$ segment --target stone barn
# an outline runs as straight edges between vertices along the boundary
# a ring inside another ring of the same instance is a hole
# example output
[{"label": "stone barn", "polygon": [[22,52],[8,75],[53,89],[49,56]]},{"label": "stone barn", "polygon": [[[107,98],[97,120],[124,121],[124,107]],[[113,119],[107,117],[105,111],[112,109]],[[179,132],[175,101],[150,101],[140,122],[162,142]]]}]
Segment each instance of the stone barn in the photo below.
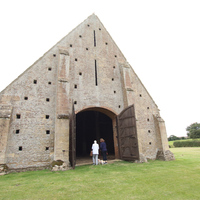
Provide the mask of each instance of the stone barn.
[{"label": "stone barn", "polygon": [[69,167],[75,168],[76,159],[85,157],[89,155],[93,141],[102,138],[106,141],[109,155],[124,160],[130,160],[140,162],[145,162],[149,159],[156,159],[169,160],[173,159],[173,154],[169,151],[165,124],[163,120],[160,116],[158,107],[118,47],[96,15],[94,13],[62,39],[0,93],[0,164],[8,169],[22,171],[22,170],[41,169],[49,167],[53,161],[61,160]]}]

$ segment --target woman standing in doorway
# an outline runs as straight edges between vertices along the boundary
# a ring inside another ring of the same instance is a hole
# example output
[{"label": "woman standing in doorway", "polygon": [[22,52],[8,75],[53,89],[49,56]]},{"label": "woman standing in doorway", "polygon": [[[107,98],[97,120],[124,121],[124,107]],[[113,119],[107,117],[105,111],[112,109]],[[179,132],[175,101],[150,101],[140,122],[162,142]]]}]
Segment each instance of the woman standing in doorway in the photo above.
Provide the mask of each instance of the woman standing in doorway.
[{"label": "woman standing in doorway", "polygon": [[92,146],[92,153],[93,161],[93,165],[98,165],[98,159],[99,149],[99,145],[98,145],[96,140],[94,140],[94,144]]},{"label": "woman standing in doorway", "polygon": [[100,148],[103,158],[103,162],[104,160],[106,165],[107,163],[107,157],[106,153],[107,155],[107,150],[105,141],[102,137],[100,140]]}]

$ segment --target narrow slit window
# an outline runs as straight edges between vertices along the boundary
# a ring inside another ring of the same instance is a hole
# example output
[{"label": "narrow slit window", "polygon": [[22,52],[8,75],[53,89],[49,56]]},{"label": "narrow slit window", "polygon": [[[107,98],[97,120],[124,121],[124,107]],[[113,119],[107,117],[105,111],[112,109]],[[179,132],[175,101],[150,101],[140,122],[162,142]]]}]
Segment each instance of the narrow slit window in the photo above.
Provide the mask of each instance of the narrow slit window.
[{"label": "narrow slit window", "polygon": [[19,151],[22,151],[22,146],[19,146]]},{"label": "narrow slit window", "polygon": [[74,88],[77,89],[77,85],[75,83]]},{"label": "narrow slit window", "polygon": [[97,86],[98,85],[97,78],[97,61],[95,59],[95,85]]},{"label": "narrow slit window", "polygon": [[70,47],[72,47],[72,44],[70,44]]},{"label": "narrow slit window", "polygon": [[96,47],[96,38],[95,29],[94,32],[94,47]]}]

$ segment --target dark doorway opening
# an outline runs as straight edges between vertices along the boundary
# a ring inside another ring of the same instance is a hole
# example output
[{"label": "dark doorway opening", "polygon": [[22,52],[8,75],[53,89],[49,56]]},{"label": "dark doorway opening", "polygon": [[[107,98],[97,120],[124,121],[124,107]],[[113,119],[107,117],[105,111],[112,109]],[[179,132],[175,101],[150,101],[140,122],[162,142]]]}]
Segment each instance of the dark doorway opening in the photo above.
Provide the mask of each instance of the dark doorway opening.
[{"label": "dark doorway opening", "polygon": [[100,112],[96,111],[85,111],[78,113],[76,116],[76,156],[78,157],[82,157],[89,156],[90,150],[91,152],[91,147],[95,139],[96,141],[97,139],[98,144],[100,144],[99,140],[102,138],[104,139],[107,145],[108,154],[110,155],[114,155],[114,147],[113,134],[113,130],[112,119],[106,115]]}]

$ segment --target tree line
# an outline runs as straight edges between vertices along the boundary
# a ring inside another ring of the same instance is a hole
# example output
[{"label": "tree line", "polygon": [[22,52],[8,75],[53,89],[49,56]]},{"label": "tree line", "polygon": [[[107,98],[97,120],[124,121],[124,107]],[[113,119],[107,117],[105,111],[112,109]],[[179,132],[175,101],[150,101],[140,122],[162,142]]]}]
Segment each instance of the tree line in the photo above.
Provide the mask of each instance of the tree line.
[{"label": "tree line", "polygon": [[[200,123],[195,122],[195,123],[192,124],[186,128],[187,134],[187,138],[193,139],[200,138]],[[181,140],[186,139],[186,137],[178,137],[174,135],[172,135],[168,137],[168,141]]]}]

